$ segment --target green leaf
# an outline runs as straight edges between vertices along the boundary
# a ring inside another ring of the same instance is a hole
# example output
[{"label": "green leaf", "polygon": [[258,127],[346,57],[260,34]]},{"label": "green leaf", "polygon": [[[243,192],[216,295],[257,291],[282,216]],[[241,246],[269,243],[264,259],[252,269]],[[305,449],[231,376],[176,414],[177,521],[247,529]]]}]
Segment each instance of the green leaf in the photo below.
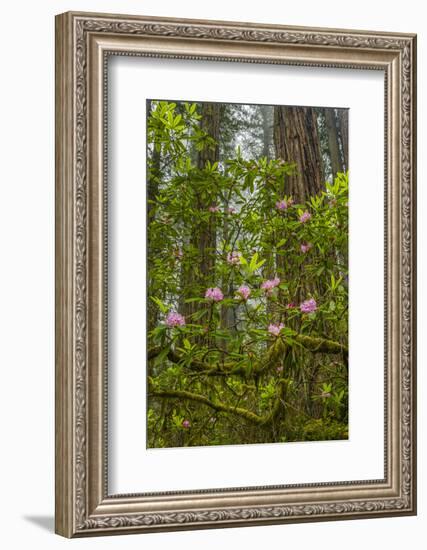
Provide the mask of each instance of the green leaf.
[{"label": "green leaf", "polygon": [[251,259],[249,266],[249,270],[251,273],[255,271],[256,269],[257,262],[258,258],[258,254],[259,253],[255,252]]},{"label": "green leaf", "polygon": [[[200,320],[203,316],[207,315],[208,311],[207,309],[203,309],[199,311],[194,313],[191,317],[192,320]],[[187,326],[191,326],[189,325],[187,324]]]},{"label": "green leaf", "polygon": [[171,347],[167,346],[158,354],[154,361],[156,365],[159,364],[161,364],[166,358],[170,350],[170,348]]},{"label": "green leaf", "polygon": [[167,313],[169,309],[160,299],[156,297],[150,296],[150,299],[158,306],[162,313],[166,314]]}]

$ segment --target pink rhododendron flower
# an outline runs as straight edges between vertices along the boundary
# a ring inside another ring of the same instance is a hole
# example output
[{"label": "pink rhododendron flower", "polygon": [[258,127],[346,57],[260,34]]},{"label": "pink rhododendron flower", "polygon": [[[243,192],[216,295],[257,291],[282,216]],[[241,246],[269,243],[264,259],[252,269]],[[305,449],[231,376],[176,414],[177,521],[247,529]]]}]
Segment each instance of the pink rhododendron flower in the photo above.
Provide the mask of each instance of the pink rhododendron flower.
[{"label": "pink rhododendron flower", "polygon": [[286,200],[283,199],[283,200],[276,202],[276,208],[279,210],[286,210],[288,208],[288,204]]},{"label": "pink rhododendron flower", "polygon": [[241,254],[238,252],[232,252],[227,254],[227,262],[232,265],[236,265],[240,263]]},{"label": "pink rhododendron flower", "polygon": [[237,291],[237,293],[245,300],[247,300],[249,297],[251,292],[250,288],[244,285],[241,285]]},{"label": "pink rhododendron flower", "polygon": [[288,309],[292,309],[296,307],[296,304],[293,302],[291,302],[287,304],[286,308]]},{"label": "pink rhododendron flower", "polygon": [[205,294],[205,298],[210,299],[215,302],[219,302],[219,301],[223,300],[224,296],[220,288],[216,287],[212,288],[207,289]]},{"label": "pink rhododendron flower", "polygon": [[268,327],[268,332],[274,336],[278,337],[277,336],[281,333],[280,332],[284,327],[284,323],[276,324],[271,323]]},{"label": "pink rhododendron flower", "polygon": [[300,215],[299,220],[302,223],[306,223],[311,217],[311,215],[307,210]]},{"label": "pink rhododendron flower", "polygon": [[305,301],[300,304],[300,309],[302,313],[311,313],[317,310],[317,305],[316,301],[312,298]]},{"label": "pink rhododendron flower", "polygon": [[268,294],[270,294],[273,288],[277,287],[280,283],[280,279],[277,277],[276,277],[273,279],[267,280],[262,283],[261,285],[261,289],[265,290]]},{"label": "pink rhododendron flower", "polygon": [[168,327],[184,326],[186,324],[185,319],[183,316],[176,312],[169,312],[166,319],[166,323]]},{"label": "pink rhododendron flower", "polygon": [[300,248],[303,253],[307,253],[312,247],[312,244],[310,243],[302,243],[300,247]]},{"label": "pink rhododendron flower", "polygon": [[210,211],[208,212],[215,213],[219,212],[219,207],[215,205],[211,205],[208,210]]},{"label": "pink rhododendron flower", "polygon": [[190,426],[191,425],[189,420],[185,419],[186,420],[183,420],[182,424],[183,428],[184,428],[188,429]]}]

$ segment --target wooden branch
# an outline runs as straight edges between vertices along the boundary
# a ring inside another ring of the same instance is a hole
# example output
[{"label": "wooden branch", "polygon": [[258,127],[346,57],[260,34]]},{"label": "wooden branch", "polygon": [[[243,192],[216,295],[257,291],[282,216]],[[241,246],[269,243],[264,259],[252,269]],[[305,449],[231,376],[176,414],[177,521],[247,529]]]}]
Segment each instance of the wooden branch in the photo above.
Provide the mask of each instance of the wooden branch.
[{"label": "wooden branch", "polygon": [[149,397],[154,397],[189,400],[203,404],[217,411],[230,413],[238,415],[244,418],[250,422],[259,425],[266,423],[266,417],[262,417],[246,409],[239,407],[234,407],[230,405],[227,405],[221,402],[214,402],[202,395],[183,390],[153,390],[149,392]]},{"label": "wooden branch", "polygon": [[283,380],[279,380],[276,399],[270,413],[263,416],[258,415],[246,409],[225,404],[221,402],[215,402],[202,395],[184,390],[150,390],[148,396],[151,397],[189,400],[203,404],[217,411],[231,413],[243,417],[252,424],[261,425],[265,425],[270,423],[276,418],[282,407],[285,383]]},{"label": "wooden branch", "polygon": [[[226,376],[231,374],[244,376],[247,370],[243,367],[236,367],[235,363],[231,362],[220,364],[212,364],[202,361],[193,358],[187,366],[193,370],[200,372],[201,374],[208,375]],[[169,361],[176,364],[180,364],[184,362],[184,358],[171,349],[166,356]],[[148,359],[149,361],[158,356],[161,352],[161,348],[156,347],[148,351]]]},{"label": "wooden branch", "polygon": [[[297,342],[305,349],[313,353],[341,354],[347,362],[348,355],[348,348],[342,344],[328,339],[303,335],[297,335],[292,338]],[[186,366],[192,370],[208,376],[226,376],[233,375],[247,377],[247,371],[244,366],[235,366],[234,362],[221,363],[213,364],[195,359],[192,359]],[[284,354],[288,347],[281,338],[277,338],[275,343],[270,347],[267,353],[253,369],[250,375],[257,375],[264,371],[271,365],[273,361],[278,361]],[[166,357],[171,362],[177,364],[184,364],[184,358],[175,351],[170,349]],[[148,351],[148,361],[155,358],[162,352],[161,348],[157,347]]]},{"label": "wooden branch", "polygon": [[322,338],[303,335],[298,335],[293,338],[299,343],[306,349],[314,353],[341,354],[348,355],[348,348],[342,344],[339,343],[332,340]]}]

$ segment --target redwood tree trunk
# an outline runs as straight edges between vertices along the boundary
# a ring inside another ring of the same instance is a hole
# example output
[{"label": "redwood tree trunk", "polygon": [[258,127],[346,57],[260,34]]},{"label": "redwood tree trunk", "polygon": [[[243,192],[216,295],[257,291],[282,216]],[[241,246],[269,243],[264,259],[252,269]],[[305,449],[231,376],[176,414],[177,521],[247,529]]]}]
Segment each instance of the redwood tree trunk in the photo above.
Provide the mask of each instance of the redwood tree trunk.
[{"label": "redwood tree trunk", "polygon": [[324,111],[325,113],[325,119],[327,132],[330,157],[332,174],[332,178],[334,179],[337,173],[343,171],[343,167],[342,156],[340,148],[340,142],[337,129],[337,120],[335,110],[327,107]]},{"label": "redwood tree trunk", "polygon": [[317,125],[317,116],[315,110],[310,107],[295,107],[277,106],[274,110],[274,139],[276,154],[276,158],[280,158],[287,162],[294,162],[297,166],[297,175],[289,176],[285,183],[284,193],[291,195],[296,202],[304,202],[311,195],[315,195],[323,189],[322,168],[322,160]]},{"label": "redwood tree trunk", "polygon": [[[192,264],[190,268],[183,274],[182,288],[186,288],[188,282],[197,283],[200,287],[200,293],[209,282],[209,279],[213,276],[215,264],[216,242],[216,229],[215,216],[213,213],[209,218],[209,222],[201,222],[198,226],[194,228],[194,233],[191,238],[191,243],[194,248],[198,250],[197,259],[197,263]],[[219,137],[221,104],[216,103],[202,103],[201,112],[200,128],[215,140],[216,145],[212,147],[207,147],[197,153],[197,165],[200,170],[204,169],[208,161],[212,164],[219,160]],[[203,211],[207,211],[214,202],[205,200],[200,193],[196,195],[197,207]],[[191,315],[197,309],[193,302],[188,304],[183,304],[184,315]]]},{"label": "redwood tree trunk", "polygon": [[262,128],[263,148],[262,155],[270,159],[270,146],[272,139],[272,122],[271,118],[272,114],[272,107],[264,105],[260,107],[262,119]]},{"label": "redwood tree trunk", "polygon": [[348,148],[348,109],[338,109],[337,112],[337,126],[341,144],[341,151],[342,159],[343,171],[349,171]]},{"label": "redwood tree trunk", "polygon": [[326,128],[328,139],[328,146],[330,159],[331,163],[332,177],[335,178],[338,172],[346,172],[348,169],[348,109],[338,109],[326,108],[323,110],[325,118]]},{"label": "redwood tree trunk", "polygon": [[[198,159],[198,165],[199,169],[203,170],[208,162],[212,164],[219,160],[219,139],[220,111],[221,105],[217,103],[204,103],[201,112],[202,117],[200,125],[202,130],[215,140],[216,144],[215,147],[205,148],[199,152]],[[212,273],[215,263],[216,241],[216,232],[215,215],[209,217],[209,224],[201,224],[198,233],[195,237],[200,253],[200,271],[203,277],[209,277]],[[206,210],[211,206],[211,202],[207,203],[200,198],[199,203],[200,208]]]},{"label": "redwood tree trunk", "polygon": [[[323,172],[320,141],[318,133],[317,116],[315,109],[310,107],[298,107],[276,106],[274,110],[274,139],[276,158],[287,162],[296,164],[296,174],[285,179],[282,190],[283,194],[293,197],[295,203],[303,203],[308,200],[310,196],[316,195],[324,189]],[[277,253],[276,258],[277,274],[283,278],[296,275],[288,273],[286,257]],[[299,292],[293,299],[300,300]]]},{"label": "redwood tree trunk", "polygon": [[219,142],[220,120],[221,104],[217,103],[203,103],[202,106],[201,113],[200,128],[216,141],[216,145],[213,147],[205,148],[201,151],[198,154],[197,164],[200,169],[204,169],[207,161],[211,163],[217,162],[219,159]]}]

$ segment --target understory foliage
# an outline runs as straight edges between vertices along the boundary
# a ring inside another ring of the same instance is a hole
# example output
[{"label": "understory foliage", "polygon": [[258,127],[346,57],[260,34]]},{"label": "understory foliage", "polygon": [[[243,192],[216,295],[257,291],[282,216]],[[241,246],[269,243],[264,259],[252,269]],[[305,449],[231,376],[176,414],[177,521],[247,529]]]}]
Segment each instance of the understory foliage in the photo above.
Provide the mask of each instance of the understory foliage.
[{"label": "understory foliage", "polygon": [[253,158],[239,148],[222,147],[228,157],[200,164],[201,153],[214,150],[218,145],[201,124],[201,104],[151,101],[148,110],[148,347],[148,410],[147,443],[148,447],[166,447],[345,439],[348,435],[348,176],[339,172],[320,192],[302,204],[286,192],[286,182],[297,170],[295,163],[259,155]]}]

